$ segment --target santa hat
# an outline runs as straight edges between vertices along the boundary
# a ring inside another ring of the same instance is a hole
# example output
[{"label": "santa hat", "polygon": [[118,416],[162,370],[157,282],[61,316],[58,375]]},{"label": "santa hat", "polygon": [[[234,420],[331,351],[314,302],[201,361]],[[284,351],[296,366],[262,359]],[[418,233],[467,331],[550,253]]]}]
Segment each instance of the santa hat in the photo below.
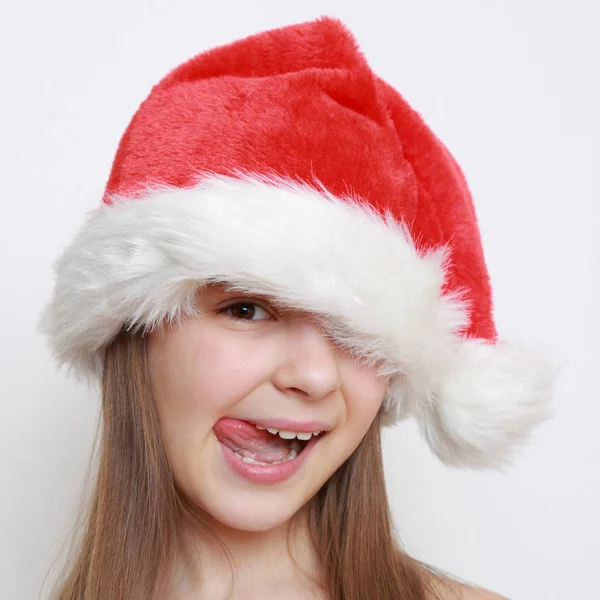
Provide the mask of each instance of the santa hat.
[{"label": "santa hat", "polygon": [[49,337],[55,358],[84,377],[101,377],[104,349],[124,326],[147,331],[164,320],[176,320],[194,314],[198,284],[223,281],[235,290],[275,297],[287,306],[316,313],[333,339],[390,378],[384,406],[387,425],[412,415],[440,460],[449,466],[502,469],[537,424],[550,416],[549,401],[554,369],[538,351],[498,339],[493,319],[491,290],[472,199],[463,174],[448,150],[398,92],[371,71],[351,32],[336,18],[325,18],[263,32],[199,54],[172,71],[150,91],[121,139],[101,206],[90,214],[81,231],[55,264],[56,288],[39,326]]}]

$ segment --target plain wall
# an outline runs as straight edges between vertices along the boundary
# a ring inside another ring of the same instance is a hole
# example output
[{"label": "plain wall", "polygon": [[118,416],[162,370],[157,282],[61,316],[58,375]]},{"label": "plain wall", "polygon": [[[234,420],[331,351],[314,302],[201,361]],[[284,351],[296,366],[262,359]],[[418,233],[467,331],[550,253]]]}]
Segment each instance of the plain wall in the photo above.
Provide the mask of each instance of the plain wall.
[{"label": "plain wall", "polygon": [[328,14],[339,17],[353,30],[372,67],[404,95],[449,147],[465,171],[474,196],[495,296],[495,318],[501,336],[545,346],[557,361],[567,361],[554,396],[556,417],[540,428],[507,475],[449,470],[433,457],[411,421],[385,433],[385,460],[394,515],[407,551],[461,578],[504,594],[512,600],[600,599],[597,566],[600,560],[600,456],[598,438],[600,407],[597,377],[600,370],[599,272],[600,58],[598,3],[590,0],[432,1],[265,1],[105,0],[95,3],[70,0],[39,1],[5,4],[0,15],[0,59],[2,78],[0,145],[3,186],[0,240],[2,335],[0,370],[0,600],[38,599],[44,578],[75,517],[95,429],[99,397],[57,370],[35,325],[53,287],[52,262],[100,200],[119,138],[142,99],[167,71],[198,52],[259,31]]}]

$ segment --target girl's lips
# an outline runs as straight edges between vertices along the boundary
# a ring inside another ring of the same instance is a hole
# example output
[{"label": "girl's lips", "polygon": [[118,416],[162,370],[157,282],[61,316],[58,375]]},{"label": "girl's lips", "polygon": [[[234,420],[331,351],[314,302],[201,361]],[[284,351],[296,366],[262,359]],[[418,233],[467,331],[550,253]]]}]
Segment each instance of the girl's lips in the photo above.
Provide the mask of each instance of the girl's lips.
[{"label": "girl's lips", "polygon": [[247,463],[243,461],[228,447],[216,439],[228,464],[235,472],[251,482],[265,484],[281,482],[289,478],[298,471],[314,447],[322,437],[323,435],[317,437],[313,436],[304,448],[296,458],[277,464],[267,465]]}]

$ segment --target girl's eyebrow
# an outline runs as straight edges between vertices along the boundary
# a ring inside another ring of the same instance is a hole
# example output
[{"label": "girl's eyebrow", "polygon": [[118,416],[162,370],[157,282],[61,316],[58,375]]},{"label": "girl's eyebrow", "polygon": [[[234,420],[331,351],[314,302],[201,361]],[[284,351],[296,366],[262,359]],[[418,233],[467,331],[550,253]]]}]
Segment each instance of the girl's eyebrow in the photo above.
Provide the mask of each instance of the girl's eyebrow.
[{"label": "girl's eyebrow", "polygon": [[238,290],[220,290],[214,292],[214,296],[210,296],[212,302],[219,303],[237,297],[264,303],[277,308],[281,310],[285,310],[285,306],[279,299],[279,303],[277,297],[271,295],[255,293]]},{"label": "girl's eyebrow", "polygon": [[317,317],[312,313],[289,305],[280,297],[270,294],[256,293],[248,291],[220,289],[209,290],[209,293],[214,293],[214,297],[211,296],[210,302],[214,302],[215,304],[219,304],[235,297],[245,298],[266,304],[277,310],[281,313],[293,314],[298,319],[308,319]]},{"label": "girl's eyebrow", "polygon": [[275,305],[279,302],[281,306],[281,300],[276,296],[267,294],[255,293],[247,291],[237,290],[224,290],[219,293],[226,297],[239,296],[257,299],[259,299],[265,302]]},{"label": "girl's eyebrow", "polygon": [[247,291],[223,290],[220,294],[219,302],[226,301],[233,297],[241,297],[259,301],[272,307],[283,313],[292,313],[299,319],[309,319],[315,316],[311,313],[291,306],[285,303],[285,301],[278,297],[273,295],[248,292]]}]

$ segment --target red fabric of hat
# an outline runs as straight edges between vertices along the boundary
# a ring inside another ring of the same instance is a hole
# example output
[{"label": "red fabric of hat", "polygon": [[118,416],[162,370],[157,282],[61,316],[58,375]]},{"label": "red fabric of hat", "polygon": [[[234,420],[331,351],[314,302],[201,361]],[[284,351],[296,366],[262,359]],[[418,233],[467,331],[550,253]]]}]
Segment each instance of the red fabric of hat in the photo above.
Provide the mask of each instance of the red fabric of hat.
[{"label": "red fabric of hat", "polygon": [[104,348],[124,325],[148,330],[164,319],[175,320],[195,313],[193,298],[199,284],[214,281],[226,282],[234,289],[273,296],[283,304],[318,314],[331,337],[391,377],[385,404],[388,425],[408,416],[415,417],[435,454],[448,466],[501,468],[536,425],[548,417],[553,368],[536,350],[498,339],[492,313],[492,294],[473,202],[462,171],[448,150],[400,94],[372,71],[350,31],[336,18],[327,17],[268,31],[202,53],[176,68],[154,87],[133,118],[120,143],[100,208],[92,213],[80,233],[56,264],[57,282],[54,297],[41,319],[57,359],[84,376],[101,374]]}]

